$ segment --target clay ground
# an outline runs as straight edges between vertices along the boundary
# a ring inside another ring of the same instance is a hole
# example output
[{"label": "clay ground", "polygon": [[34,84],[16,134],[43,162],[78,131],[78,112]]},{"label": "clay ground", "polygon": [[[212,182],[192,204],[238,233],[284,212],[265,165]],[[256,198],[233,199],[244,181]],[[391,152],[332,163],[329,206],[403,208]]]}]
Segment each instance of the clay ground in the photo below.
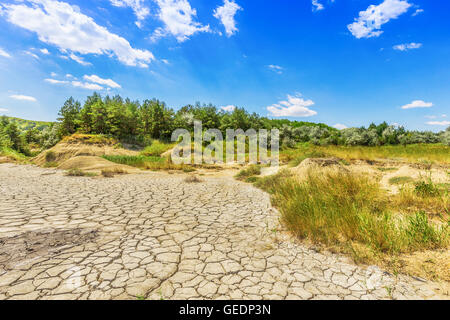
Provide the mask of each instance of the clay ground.
[{"label": "clay ground", "polygon": [[112,179],[65,176],[62,171],[12,164],[0,164],[0,299],[298,299],[449,299],[440,293],[439,284],[401,275],[391,275],[376,267],[355,266],[343,256],[317,252],[288,238],[280,230],[277,212],[271,207],[269,195],[247,184],[239,182],[228,176],[202,177],[199,183],[186,183],[186,174],[146,173],[121,176]]}]

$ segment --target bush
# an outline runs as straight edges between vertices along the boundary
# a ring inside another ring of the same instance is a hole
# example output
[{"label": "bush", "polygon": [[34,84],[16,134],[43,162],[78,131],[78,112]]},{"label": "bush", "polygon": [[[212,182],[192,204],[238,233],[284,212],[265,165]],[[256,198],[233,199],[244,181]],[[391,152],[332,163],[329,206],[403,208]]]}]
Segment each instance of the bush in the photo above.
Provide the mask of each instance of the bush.
[{"label": "bush", "polygon": [[45,158],[46,162],[55,162],[56,158],[56,154],[52,151],[47,151],[45,155]]},{"label": "bush", "polygon": [[425,181],[421,181],[415,184],[415,193],[420,196],[425,197],[432,197],[439,196],[440,192],[438,188],[434,185],[432,181],[431,180],[427,182]]},{"label": "bush", "polygon": [[153,140],[151,145],[146,147],[141,153],[142,155],[147,156],[158,156],[158,157],[165,152],[171,149],[172,147],[172,145],[162,143],[157,140]]},{"label": "bush", "polygon": [[249,167],[240,171],[236,176],[237,179],[240,180],[244,180],[249,177],[262,174],[261,173],[261,167],[258,165],[250,165]]},{"label": "bush", "polygon": [[80,177],[89,177],[96,176],[96,174],[95,173],[91,173],[80,170],[82,169],[75,168],[67,171],[66,174],[67,176]]}]

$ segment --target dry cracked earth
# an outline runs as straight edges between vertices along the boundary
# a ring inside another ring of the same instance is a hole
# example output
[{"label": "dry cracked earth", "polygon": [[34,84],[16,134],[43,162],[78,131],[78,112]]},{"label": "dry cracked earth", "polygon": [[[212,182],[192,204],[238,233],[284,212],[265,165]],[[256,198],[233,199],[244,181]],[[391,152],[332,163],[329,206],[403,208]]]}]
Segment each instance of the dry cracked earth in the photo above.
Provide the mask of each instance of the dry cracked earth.
[{"label": "dry cracked earth", "polygon": [[272,208],[267,194],[248,185],[226,177],[204,178],[202,182],[193,184],[184,181],[185,175],[150,173],[122,176],[111,179],[64,176],[60,171],[8,164],[2,164],[0,168],[0,299],[265,299],[439,299],[448,297],[439,295],[437,284],[406,276],[394,276],[374,267],[355,266],[345,258],[338,255],[319,253],[301,244],[286,240],[280,241],[275,230],[278,226],[277,212]]}]

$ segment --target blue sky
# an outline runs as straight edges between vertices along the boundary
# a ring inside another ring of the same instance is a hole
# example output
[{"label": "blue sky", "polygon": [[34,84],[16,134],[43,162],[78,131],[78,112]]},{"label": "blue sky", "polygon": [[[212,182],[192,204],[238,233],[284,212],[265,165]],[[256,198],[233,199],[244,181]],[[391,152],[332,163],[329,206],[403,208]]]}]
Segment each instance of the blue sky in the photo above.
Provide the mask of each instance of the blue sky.
[{"label": "blue sky", "polygon": [[69,96],[83,100],[95,90],[103,94],[119,94],[140,100],[156,97],[175,109],[197,101],[214,104],[229,109],[237,105],[265,116],[325,123],[339,127],[366,126],[372,122],[386,121],[413,129],[440,131],[450,125],[450,20],[448,16],[450,5],[448,0],[233,0],[95,0],[89,1],[67,0],[0,0],[0,113],[36,120],[55,120],[60,107]]}]

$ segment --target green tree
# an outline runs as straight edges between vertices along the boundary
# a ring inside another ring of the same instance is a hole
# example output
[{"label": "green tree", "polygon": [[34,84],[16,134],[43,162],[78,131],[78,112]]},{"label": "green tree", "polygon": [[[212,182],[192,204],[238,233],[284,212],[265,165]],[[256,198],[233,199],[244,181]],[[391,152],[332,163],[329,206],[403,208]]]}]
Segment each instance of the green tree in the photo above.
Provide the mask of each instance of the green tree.
[{"label": "green tree", "polygon": [[58,119],[61,123],[60,129],[62,136],[70,135],[76,132],[79,127],[80,121],[80,116],[81,106],[79,102],[70,97],[64,104],[58,113],[60,117]]}]

